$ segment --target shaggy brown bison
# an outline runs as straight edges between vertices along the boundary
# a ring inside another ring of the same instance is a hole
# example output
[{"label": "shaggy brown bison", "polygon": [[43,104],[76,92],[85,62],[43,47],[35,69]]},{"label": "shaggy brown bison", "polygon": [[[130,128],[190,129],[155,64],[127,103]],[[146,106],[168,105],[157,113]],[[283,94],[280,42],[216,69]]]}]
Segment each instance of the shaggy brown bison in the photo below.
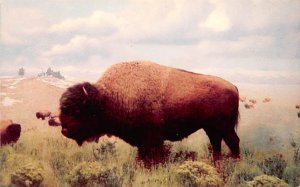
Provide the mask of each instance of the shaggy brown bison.
[{"label": "shaggy brown bison", "polygon": [[13,143],[17,142],[20,136],[21,130],[21,126],[20,124],[16,124],[11,121],[13,120],[1,120],[0,123],[0,145],[4,145],[6,144]]},{"label": "shaggy brown bison", "polygon": [[62,134],[67,137],[75,140],[80,145],[87,140],[94,140],[105,134],[117,136],[132,145],[137,147],[139,156],[143,159],[150,156],[155,161],[158,157],[159,153],[163,152],[163,140],[178,141],[203,128],[208,136],[212,145],[213,151],[214,159],[218,159],[221,153],[221,142],[223,139],[230,149],[234,157],[239,157],[240,152],[239,147],[239,138],[234,130],[238,122],[239,94],[237,88],[230,83],[220,78],[213,76],[198,74],[164,66],[149,62],[124,62],[113,66],[105,72],[101,79],[94,84],[86,83],[78,84],[67,89],[60,99],[60,119],[62,127]]}]

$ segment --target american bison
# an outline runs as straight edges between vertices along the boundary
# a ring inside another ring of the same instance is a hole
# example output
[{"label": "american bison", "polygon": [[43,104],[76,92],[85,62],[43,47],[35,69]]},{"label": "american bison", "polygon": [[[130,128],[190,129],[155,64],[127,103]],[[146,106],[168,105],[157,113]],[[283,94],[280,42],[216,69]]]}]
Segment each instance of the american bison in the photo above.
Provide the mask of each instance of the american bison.
[{"label": "american bison", "polygon": [[240,96],[239,98],[240,102],[245,102],[246,101],[246,97],[244,96]]},{"label": "american bison", "polygon": [[48,125],[51,126],[60,126],[59,115],[60,114],[49,112],[51,111],[46,110],[42,110],[37,112],[36,111],[36,116],[38,119],[42,118],[40,119],[45,120],[45,118],[48,118]]},{"label": "american bison", "polygon": [[47,110],[44,110],[36,112],[36,116],[39,120],[41,118],[43,120],[48,117],[50,117],[51,113],[51,112]]},{"label": "american bison", "polygon": [[48,125],[51,126],[60,126],[61,125],[58,117],[54,116],[55,117],[50,117],[50,119],[48,121]]},{"label": "american bison", "polygon": [[249,102],[255,104],[256,104],[257,100],[256,102],[256,99],[249,99]]},{"label": "american bison", "polygon": [[267,97],[263,99],[263,103],[267,103],[271,101],[271,98]]},{"label": "american bison", "polygon": [[244,105],[246,109],[254,108],[254,104],[252,103],[245,103]]},{"label": "american bison", "polygon": [[20,136],[21,130],[21,125],[19,124],[13,123],[12,120],[1,120],[0,123],[0,145],[4,145],[6,144],[13,143],[17,142]]},{"label": "american bison", "polygon": [[150,157],[154,161],[160,158],[158,155],[163,152],[163,140],[178,141],[203,128],[208,136],[212,145],[214,160],[219,159],[221,152],[221,142],[223,139],[230,149],[233,157],[239,157],[240,152],[239,147],[239,138],[235,131],[238,123],[239,113],[239,96],[238,89],[230,83],[218,77],[194,73],[182,70],[164,66],[149,62],[136,62],[125,62],[114,65],[106,71],[100,80],[93,84],[87,82],[75,85],[67,89],[62,95],[60,99],[60,118],[62,129],[62,134],[67,137],[75,140],[80,145],[87,140],[94,140],[105,134],[114,135],[122,139],[128,143],[138,148],[138,154],[141,159],[145,159]]}]

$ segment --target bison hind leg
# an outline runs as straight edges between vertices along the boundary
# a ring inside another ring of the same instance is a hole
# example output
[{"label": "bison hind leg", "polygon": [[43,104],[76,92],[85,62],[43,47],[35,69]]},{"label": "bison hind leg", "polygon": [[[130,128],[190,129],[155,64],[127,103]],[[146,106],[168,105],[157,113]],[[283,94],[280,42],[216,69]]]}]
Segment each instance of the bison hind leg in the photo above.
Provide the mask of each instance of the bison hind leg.
[{"label": "bison hind leg", "polygon": [[206,133],[209,138],[212,148],[213,154],[213,161],[216,161],[220,159],[221,155],[221,146],[222,136],[216,129],[212,128],[204,128],[204,129]]},{"label": "bison hind leg", "polygon": [[237,158],[241,157],[240,156],[240,151],[239,144],[240,140],[235,131],[234,130],[234,129],[226,131],[223,134],[223,138],[225,142],[231,151],[232,155],[232,157]]}]

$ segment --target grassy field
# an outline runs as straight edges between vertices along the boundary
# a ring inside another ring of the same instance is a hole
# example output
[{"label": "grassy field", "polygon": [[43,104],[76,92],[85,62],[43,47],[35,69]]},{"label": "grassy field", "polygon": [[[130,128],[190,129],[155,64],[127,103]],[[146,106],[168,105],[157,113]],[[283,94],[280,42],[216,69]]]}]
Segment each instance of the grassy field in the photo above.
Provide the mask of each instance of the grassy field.
[{"label": "grassy field", "polygon": [[[35,120],[34,113],[39,109],[44,108],[52,110],[56,109],[59,96],[64,89],[58,90],[53,85],[49,87],[42,83],[31,80],[26,80],[15,85],[16,89],[8,89],[2,86],[0,101],[4,101],[3,95],[12,97],[20,102],[10,106],[0,105],[1,117],[10,118],[22,124],[22,133],[18,142],[13,145],[7,145],[0,148],[0,186],[9,186],[15,184],[19,186],[158,186],[259,186],[259,184],[278,186],[300,186],[300,122],[294,105],[298,100],[297,94],[299,90],[298,86],[288,89],[269,88],[264,86],[253,88],[247,85],[240,86],[240,95],[253,96],[260,102],[252,109],[248,110],[244,108],[242,102],[240,108],[241,117],[238,129],[238,133],[241,140],[241,159],[233,160],[227,156],[228,152],[227,147],[223,144],[223,160],[215,164],[211,162],[212,157],[208,140],[202,129],[180,142],[164,142],[170,151],[167,162],[149,169],[144,168],[140,162],[136,161],[137,150],[118,138],[103,136],[98,143],[86,143],[80,147],[73,141],[61,136],[61,127],[48,127],[47,121]],[[31,97],[32,91],[23,91],[30,86],[35,87],[40,97]],[[264,96],[270,96],[273,101],[265,105],[261,101]],[[277,93],[280,89],[285,91]],[[194,162],[185,162],[189,160]]]},{"label": "grassy field", "polygon": [[[166,143],[170,148],[171,152],[168,162],[162,165],[159,165],[149,170],[142,167],[140,163],[135,160],[136,154],[136,149],[130,146],[121,140],[116,138],[103,137],[99,143],[84,144],[82,147],[78,147],[76,143],[61,136],[58,128],[45,126],[41,127],[36,127],[27,130],[16,144],[2,147],[0,151],[0,183],[4,186],[8,185],[12,182],[13,176],[17,175],[18,179],[31,186],[40,184],[46,186],[90,186],[94,184],[100,184],[106,186],[181,186],[185,184],[186,186],[193,186],[191,182],[186,184],[184,182],[196,180],[188,175],[183,179],[178,172],[179,167],[187,160],[192,160],[204,162],[212,166],[211,157],[208,144],[202,143],[197,149],[186,142]],[[251,181],[255,177],[264,174],[275,176],[283,180],[292,186],[296,186],[300,184],[300,146],[298,142],[291,141],[289,145],[280,150],[267,150],[258,149],[248,144],[242,144],[242,157],[239,161],[226,158],[227,150],[224,150],[224,159],[215,165],[219,178],[222,179],[222,184],[226,186],[232,186],[245,185],[246,181]]]},{"label": "grassy field", "polygon": [[[197,149],[186,142],[166,143],[170,147],[171,151],[168,162],[162,165],[156,166],[149,170],[143,167],[135,160],[136,154],[136,149],[130,146],[121,140],[116,138],[103,137],[99,143],[84,144],[82,147],[78,147],[76,143],[68,140],[60,135],[60,129],[46,126],[29,129],[23,133],[20,141],[13,145],[8,145],[1,148],[0,153],[0,181],[1,185],[5,186],[10,184],[15,176],[29,186],[41,185],[48,186],[90,186],[94,184],[101,184],[105,186],[180,186],[184,185],[193,187],[192,183],[183,183],[189,181],[193,182],[194,178],[187,176],[183,179],[179,176],[178,171],[179,167],[187,160],[193,160],[203,162],[213,166],[209,149],[209,145],[204,143],[199,145]],[[224,185],[231,186],[245,185],[247,181],[251,181],[255,177],[264,174],[275,176],[283,180],[292,186],[296,186],[300,184],[300,148],[299,141],[291,141],[290,145],[278,150],[266,150],[258,149],[251,145],[247,144],[242,144],[242,158],[239,160],[234,160],[225,157],[227,150],[224,151],[224,159],[215,165],[216,170]],[[206,171],[200,171],[199,176],[203,173]]]}]

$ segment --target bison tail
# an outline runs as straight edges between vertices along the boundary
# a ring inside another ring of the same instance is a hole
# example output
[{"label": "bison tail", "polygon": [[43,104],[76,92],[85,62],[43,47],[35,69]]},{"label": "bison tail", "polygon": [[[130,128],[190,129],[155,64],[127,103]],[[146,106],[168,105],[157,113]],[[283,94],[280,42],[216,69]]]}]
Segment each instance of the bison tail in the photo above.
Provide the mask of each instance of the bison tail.
[{"label": "bison tail", "polygon": [[238,95],[237,93],[237,101],[236,106],[232,114],[232,120],[234,123],[234,127],[236,132],[237,130],[240,117],[239,108],[239,92],[237,87],[236,87]]},{"label": "bison tail", "polygon": [[239,121],[240,117],[240,114],[238,110],[236,110],[233,114],[233,118],[235,131],[237,131]]}]

